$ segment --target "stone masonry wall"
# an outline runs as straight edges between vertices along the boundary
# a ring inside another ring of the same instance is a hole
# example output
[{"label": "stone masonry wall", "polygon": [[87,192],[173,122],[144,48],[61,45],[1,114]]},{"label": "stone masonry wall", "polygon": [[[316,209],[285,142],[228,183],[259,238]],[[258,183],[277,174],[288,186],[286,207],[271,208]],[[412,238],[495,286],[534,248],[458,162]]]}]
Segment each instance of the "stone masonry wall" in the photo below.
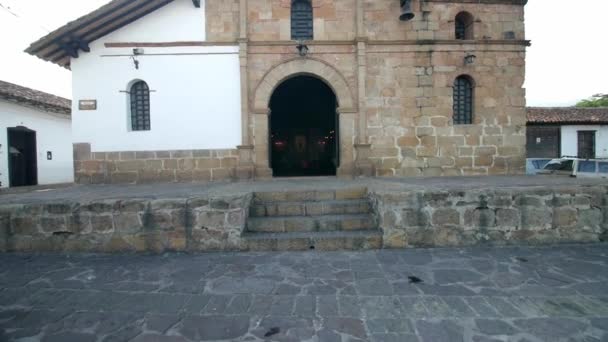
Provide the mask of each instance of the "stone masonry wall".
[{"label": "stone masonry wall", "polygon": [[134,183],[185,182],[225,181],[234,179],[238,158],[238,150],[199,150],[153,151],[91,152],[90,144],[83,143],[74,145],[74,166],[76,183],[84,184]]},{"label": "stone masonry wall", "polygon": [[[362,5],[363,18],[361,28],[357,30],[357,0],[328,1],[318,0],[313,3],[315,30],[308,57],[322,61],[339,72],[347,83],[354,102],[359,104],[355,120],[365,124],[357,129],[357,143],[370,143],[369,158],[376,176],[442,176],[523,174],[525,163],[525,48],[524,6],[518,1],[494,1],[490,3],[473,3],[469,1],[414,1],[415,19],[409,22],[398,21],[399,0],[363,0]],[[274,68],[296,57],[295,46],[290,43],[289,0],[253,0],[248,3],[248,95],[252,104],[260,85],[260,80]],[[473,125],[453,125],[453,85],[456,78],[462,75],[470,76],[474,84]],[[454,19],[460,11],[468,11],[474,18],[473,39],[464,41],[454,40]],[[267,133],[266,126],[258,127],[253,119],[252,131],[256,141],[263,141],[255,136]],[[465,66],[464,57],[470,53],[477,57],[473,64]]]},{"label": "stone masonry wall", "polygon": [[[383,232],[383,248],[392,248],[466,246],[470,245],[543,244],[608,241],[608,186],[581,187],[562,187],[551,190],[539,188],[485,189],[455,191],[427,190],[408,190],[397,192],[368,188],[368,193],[380,228]],[[83,202],[67,201],[27,204],[0,204],[0,251],[131,252],[196,251],[235,251],[248,249],[242,237],[253,200],[253,193],[230,195],[203,195],[191,198],[99,200]]]},{"label": "stone masonry wall", "polygon": [[413,9],[416,14],[415,18],[408,22],[401,22],[395,19],[400,14],[400,2],[396,0],[364,0],[364,18],[365,36],[372,40],[455,40],[454,20],[457,14],[463,11],[469,12],[474,18],[473,38],[479,40],[498,40],[505,39],[510,32],[514,32],[510,38],[517,39],[525,39],[524,12],[524,6],[509,4],[507,0],[502,4],[490,4],[483,1],[457,1],[431,2],[413,1]]},{"label": "stone masonry wall", "polygon": [[[446,47],[438,51],[434,48],[412,50],[402,47],[373,46],[369,49],[367,61],[367,98],[368,136],[372,145],[371,158],[379,176],[446,176],[502,174],[520,174],[524,172],[525,156],[525,92],[522,88],[525,62],[523,48],[505,47],[495,47],[489,48],[465,45]],[[454,80],[461,75],[468,75],[475,83],[473,125],[454,125],[452,120],[453,110],[452,106]],[[470,66],[463,66],[464,51],[469,49],[475,51],[477,62]]]},{"label": "stone masonry wall", "polygon": [[234,41],[238,38],[239,28],[239,0],[205,0],[206,26],[206,35],[207,41],[220,42],[229,42]]},{"label": "stone masonry wall", "polygon": [[[248,11],[249,27],[248,25],[249,38],[253,41],[286,41],[291,40],[291,4],[292,0],[248,0]],[[351,40],[355,38],[356,34],[355,22],[356,4],[356,0],[312,0],[314,19],[313,23],[314,35],[315,40]]]},{"label": "stone masonry wall", "polygon": [[594,187],[564,188],[554,190],[542,189],[513,189],[461,191],[411,191],[399,193],[389,192],[370,194],[378,214],[380,225],[384,232],[384,244],[386,248],[451,246],[486,244],[496,245],[522,243],[531,243],[544,244],[566,242],[589,242],[606,241],[608,237],[608,187]]},{"label": "stone masonry wall", "polygon": [[0,250],[5,251],[124,252],[201,251],[215,251],[240,250],[240,236],[244,229],[252,196],[244,195],[152,200],[145,199],[107,200],[84,203],[72,202],[0,206]]}]

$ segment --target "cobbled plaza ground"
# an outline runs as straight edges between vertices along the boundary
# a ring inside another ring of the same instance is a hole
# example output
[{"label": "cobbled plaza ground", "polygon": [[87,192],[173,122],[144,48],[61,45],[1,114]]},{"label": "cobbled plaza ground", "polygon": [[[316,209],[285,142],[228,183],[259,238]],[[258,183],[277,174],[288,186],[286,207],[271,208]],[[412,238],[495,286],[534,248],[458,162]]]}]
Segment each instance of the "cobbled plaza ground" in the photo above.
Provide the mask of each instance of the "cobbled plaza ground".
[{"label": "cobbled plaza ground", "polygon": [[169,341],[400,341],[481,341],[608,341],[608,244],[541,247],[483,247],[464,249],[387,250],[364,252],[255,253],[136,255],[38,255],[8,254],[0,255],[0,341],[86,342],[91,341]]}]

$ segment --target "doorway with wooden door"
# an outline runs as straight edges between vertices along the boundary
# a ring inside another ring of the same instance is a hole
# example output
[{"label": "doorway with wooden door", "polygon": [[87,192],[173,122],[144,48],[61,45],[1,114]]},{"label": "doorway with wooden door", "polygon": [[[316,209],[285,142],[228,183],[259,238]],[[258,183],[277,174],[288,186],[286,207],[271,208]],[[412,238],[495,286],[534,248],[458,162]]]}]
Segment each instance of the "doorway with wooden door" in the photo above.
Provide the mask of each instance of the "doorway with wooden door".
[{"label": "doorway with wooden door", "polygon": [[286,80],[275,89],[270,102],[270,140],[271,166],[274,177],[325,176],[335,176],[339,165],[339,130],[336,95],[326,83],[315,77],[304,75],[299,75]]},{"label": "doorway with wooden door", "polygon": [[7,129],[8,145],[9,187],[30,186],[38,185],[37,164],[36,132],[23,126],[16,127]]}]

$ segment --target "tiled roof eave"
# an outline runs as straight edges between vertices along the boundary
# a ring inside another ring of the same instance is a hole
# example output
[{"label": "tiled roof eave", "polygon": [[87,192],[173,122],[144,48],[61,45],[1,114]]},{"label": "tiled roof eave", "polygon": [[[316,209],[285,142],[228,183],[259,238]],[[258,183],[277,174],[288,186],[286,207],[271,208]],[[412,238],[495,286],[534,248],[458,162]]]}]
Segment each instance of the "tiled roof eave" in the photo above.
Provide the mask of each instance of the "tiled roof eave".
[{"label": "tiled roof eave", "polygon": [[67,116],[71,116],[71,108],[67,108],[46,103],[38,102],[20,97],[6,95],[4,94],[0,94],[0,101],[4,101],[18,105],[27,107],[49,113],[58,114]]}]

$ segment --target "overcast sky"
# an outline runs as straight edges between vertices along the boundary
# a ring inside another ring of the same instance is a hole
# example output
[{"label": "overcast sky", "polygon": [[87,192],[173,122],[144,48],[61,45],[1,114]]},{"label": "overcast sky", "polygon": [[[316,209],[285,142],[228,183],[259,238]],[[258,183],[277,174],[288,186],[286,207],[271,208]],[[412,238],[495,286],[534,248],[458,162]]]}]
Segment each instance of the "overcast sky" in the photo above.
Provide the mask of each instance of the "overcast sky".
[{"label": "overcast sky", "polygon": [[[608,11],[608,0],[530,0],[526,8],[527,39],[532,40],[532,46],[528,49],[526,86],[528,106],[557,106],[574,105],[577,101],[598,93],[608,93],[608,21],[605,16]],[[0,67],[0,79],[71,98],[71,77],[70,72],[55,65],[25,54],[23,50],[31,43],[56,28],[109,2],[109,0],[55,0],[51,1],[35,0],[0,0],[0,33],[0,44],[2,51]]]}]

